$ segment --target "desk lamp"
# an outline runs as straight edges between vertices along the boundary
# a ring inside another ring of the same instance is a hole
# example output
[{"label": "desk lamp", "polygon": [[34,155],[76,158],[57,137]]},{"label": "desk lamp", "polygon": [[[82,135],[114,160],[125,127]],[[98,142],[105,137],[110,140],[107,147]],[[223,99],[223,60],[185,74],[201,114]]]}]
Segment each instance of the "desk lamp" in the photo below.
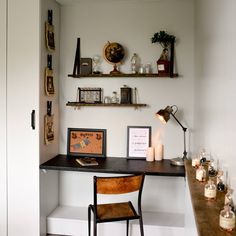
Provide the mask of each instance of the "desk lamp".
[{"label": "desk lamp", "polygon": [[[187,159],[186,142],[186,134],[187,128],[184,127],[176,117],[175,115],[178,110],[178,107],[175,105],[171,106],[168,106],[164,109],[159,110],[156,114],[156,116],[160,119],[162,123],[166,124],[170,118],[170,115],[172,115],[172,116],[182,128],[182,129],[184,133],[184,148],[183,157],[179,157],[171,159],[171,164],[174,165],[179,166],[183,166],[184,164],[184,159]],[[174,110],[173,108],[175,108],[175,112]]]}]

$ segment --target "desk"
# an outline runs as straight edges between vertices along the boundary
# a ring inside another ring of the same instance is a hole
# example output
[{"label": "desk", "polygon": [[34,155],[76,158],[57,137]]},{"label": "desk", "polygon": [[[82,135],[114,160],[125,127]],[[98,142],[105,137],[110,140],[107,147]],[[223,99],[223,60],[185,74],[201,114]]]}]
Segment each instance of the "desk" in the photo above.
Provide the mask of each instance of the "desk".
[{"label": "desk", "polygon": [[68,171],[91,172],[105,173],[128,174],[133,174],[144,173],[147,175],[164,176],[168,176],[185,177],[185,167],[173,166],[170,164],[170,160],[166,159],[162,160],[163,161],[148,162],[145,160],[137,160],[122,158],[115,157],[99,158],[97,160],[99,164],[98,166],[82,166],[75,161],[75,157],[69,157],[66,155],[57,155],[57,156],[44,163],[40,165],[40,169],[51,170]]},{"label": "desk", "polygon": [[217,196],[216,200],[212,201],[207,201],[204,196],[204,188],[206,183],[201,183],[196,180],[196,170],[192,166],[190,161],[185,161],[186,174],[187,176],[189,187],[195,218],[195,220],[199,236],[236,236],[236,231],[229,233],[220,230],[219,225],[219,214],[222,209],[224,205],[224,197],[225,193],[221,192],[217,192]]}]

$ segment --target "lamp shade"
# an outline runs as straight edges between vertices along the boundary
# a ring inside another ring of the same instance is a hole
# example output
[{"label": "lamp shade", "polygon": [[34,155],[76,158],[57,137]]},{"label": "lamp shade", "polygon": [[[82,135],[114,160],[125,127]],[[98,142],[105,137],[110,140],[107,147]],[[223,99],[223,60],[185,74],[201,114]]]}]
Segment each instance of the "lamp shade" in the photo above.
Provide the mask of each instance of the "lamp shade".
[{"label": "lamp shade", "polygon": [[166,123],[167,123],[170,118],[170,114],[174,111],[173,110],[171,106],[168,106],[164,109],[162,109],[157,112],[156,115],[161,121],[161,122]]}]

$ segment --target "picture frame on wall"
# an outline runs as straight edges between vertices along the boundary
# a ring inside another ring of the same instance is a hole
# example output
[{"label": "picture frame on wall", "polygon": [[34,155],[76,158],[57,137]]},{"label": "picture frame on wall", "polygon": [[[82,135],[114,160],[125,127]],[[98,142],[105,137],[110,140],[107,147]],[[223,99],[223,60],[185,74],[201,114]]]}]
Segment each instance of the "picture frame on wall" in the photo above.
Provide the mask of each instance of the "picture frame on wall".
[{"label": "picture frame on wall", "polygon": [[128,126],[127,129],[127,158],[134,159],[144,159],[146,158],[146,154],[147,148],[151,146],[151,126]]},{"label": "picture frame on wall", "polygon": [[105,158],[106,156],[106,129],[97,129],[77,128],[68,128],[67,141],[67,155],[71,156],[82,157],[86,157]]}]

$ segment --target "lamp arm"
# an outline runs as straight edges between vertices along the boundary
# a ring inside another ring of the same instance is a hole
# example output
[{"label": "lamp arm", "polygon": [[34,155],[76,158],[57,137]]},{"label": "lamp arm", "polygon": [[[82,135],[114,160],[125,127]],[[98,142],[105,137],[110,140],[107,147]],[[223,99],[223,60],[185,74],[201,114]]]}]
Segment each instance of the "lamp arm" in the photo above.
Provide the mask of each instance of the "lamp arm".
[{"label": "lamp arm", "polygon": [[183,126],[173,113],[170,113],[181,127],[182,127],[183,131],[186,132],[187,130],[187,128]]},{"label": "lamp arm", "polygon": [[186,143],[186,134],[187,128],[183,126],[173,113],[171,111],[170,115],[171,114],[178,124],[182,127],[184,134],[184,146],[183,159],[187,159]]}]

